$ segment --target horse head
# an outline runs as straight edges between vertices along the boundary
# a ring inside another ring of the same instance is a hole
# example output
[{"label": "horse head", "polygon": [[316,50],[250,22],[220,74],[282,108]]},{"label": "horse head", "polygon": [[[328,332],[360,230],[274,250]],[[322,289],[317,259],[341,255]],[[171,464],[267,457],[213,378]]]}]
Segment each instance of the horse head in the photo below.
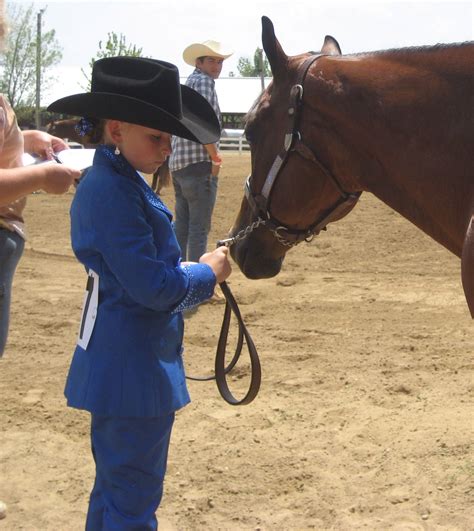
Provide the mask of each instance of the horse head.
[{"label": "horse head", "polygon": [[239,213],[230,234],[233,239],[231,254],[245,275],[250,278],[268,278],[279,273],[286,252],[295,244],[312,237],[325,227],[327,223],[343,217],[355,204],[355,196],[344,192],[305,141],[312,136],[317,116],[303,117],[300,112],[303,103],[314,111],[314,104],[304,99],[305,81],[309,69],[320,56],[341,55],[338,42],[333,38],[327,35],[320,53],[313,52],[290,57],[286,55],[275,35],[273,25],[267,17],[262,17],[262,38],[263,46],[272,70],[273,80],[254,105],[247,115],[245,133],[251,149],[251,172]]}]

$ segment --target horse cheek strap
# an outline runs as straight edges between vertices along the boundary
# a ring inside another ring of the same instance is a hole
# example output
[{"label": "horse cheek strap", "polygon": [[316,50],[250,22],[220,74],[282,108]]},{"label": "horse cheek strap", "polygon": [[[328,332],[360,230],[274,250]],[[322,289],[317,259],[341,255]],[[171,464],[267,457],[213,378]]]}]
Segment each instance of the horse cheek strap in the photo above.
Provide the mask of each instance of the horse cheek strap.
[{"label": "horse cheek strap", "polygon": [[462,283],[467,302],[472,318],[474,318],[474,214],[473,214],[469,223],[463,245],[461,260]]}]

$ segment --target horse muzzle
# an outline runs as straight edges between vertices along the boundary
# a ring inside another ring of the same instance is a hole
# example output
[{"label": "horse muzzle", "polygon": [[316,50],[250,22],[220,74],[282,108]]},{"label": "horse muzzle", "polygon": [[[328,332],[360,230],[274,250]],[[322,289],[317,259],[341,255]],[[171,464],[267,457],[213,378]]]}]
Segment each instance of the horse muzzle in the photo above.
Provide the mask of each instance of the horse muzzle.
[{"label": "horse muzzle", "polygon": [[259,240],[252,235],[244,240],[236,242],[230,249],[230,254],[244,275],[250,279],[261,279],[275,277],[280,271],[282,266],[284,255],[275,255]]}]

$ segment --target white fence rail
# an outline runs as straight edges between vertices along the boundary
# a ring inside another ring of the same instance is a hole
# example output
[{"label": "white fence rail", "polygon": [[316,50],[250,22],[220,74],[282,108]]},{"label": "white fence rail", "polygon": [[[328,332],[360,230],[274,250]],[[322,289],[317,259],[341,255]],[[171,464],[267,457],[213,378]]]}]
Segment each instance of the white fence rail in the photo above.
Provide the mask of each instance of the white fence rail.
[{"label": "white fence rail", "polygon": [[220,150],[237,150],[240,154],[244,151],[250,150],[250,147],[245,137],[241,136],[237,138],[227,137],[221,137],[220,142]]}]

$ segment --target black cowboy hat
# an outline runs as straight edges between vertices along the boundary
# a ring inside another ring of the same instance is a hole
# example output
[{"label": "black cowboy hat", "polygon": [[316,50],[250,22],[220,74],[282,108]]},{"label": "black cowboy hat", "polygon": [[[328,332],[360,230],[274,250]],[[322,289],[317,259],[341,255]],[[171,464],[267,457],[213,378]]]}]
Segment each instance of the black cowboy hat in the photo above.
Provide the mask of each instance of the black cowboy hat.
[{"label": "black cowboy hat", "polygon": [[100,59],[94,63],[92,74],[91,92],[72,95],[57,100],[48,106],[48,111],[58,112],[76,116],[119,120],[160,130],[203,144],[216,142],[220,136],[220,124],[213,109],[206,99],[194,90],[179,83],[179,72],[175,65],[162,61],[148,58],[123,56]]}]

